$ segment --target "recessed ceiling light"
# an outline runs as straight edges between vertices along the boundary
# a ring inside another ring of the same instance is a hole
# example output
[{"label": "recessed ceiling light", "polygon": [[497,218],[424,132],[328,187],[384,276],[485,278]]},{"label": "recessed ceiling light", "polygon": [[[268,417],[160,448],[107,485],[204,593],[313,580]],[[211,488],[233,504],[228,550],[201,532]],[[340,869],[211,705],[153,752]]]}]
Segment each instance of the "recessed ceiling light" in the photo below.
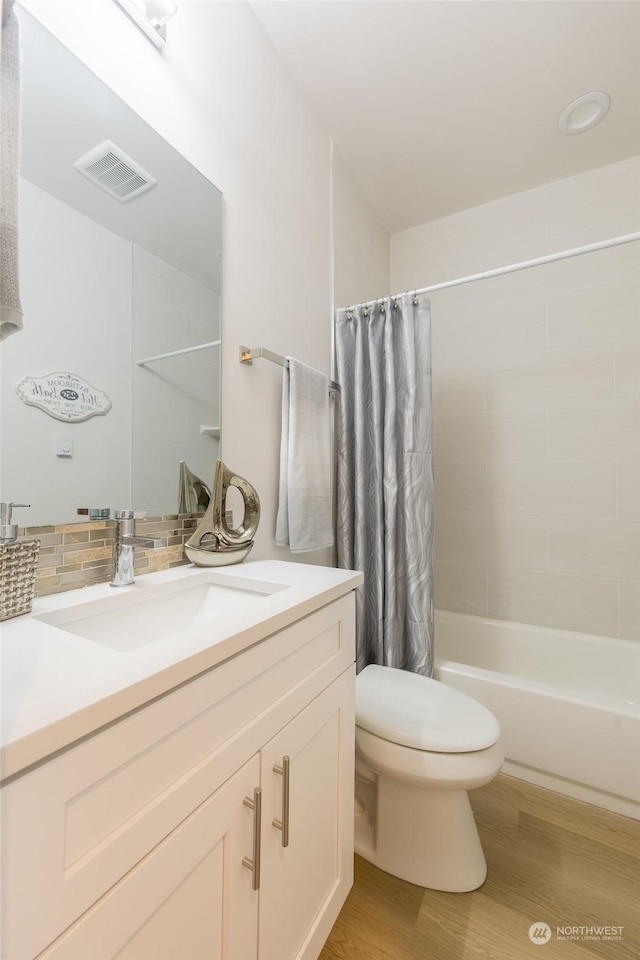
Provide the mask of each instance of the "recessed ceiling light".
[{"label": "recessed ceiling light", "polygon": [[562,111],[558,123],[560,130],[565,134],[570,135],[582,133],[596,125],[606,114],[610,106],[610,97],[605,92],[597,91],[583,95],[572,102]]}]

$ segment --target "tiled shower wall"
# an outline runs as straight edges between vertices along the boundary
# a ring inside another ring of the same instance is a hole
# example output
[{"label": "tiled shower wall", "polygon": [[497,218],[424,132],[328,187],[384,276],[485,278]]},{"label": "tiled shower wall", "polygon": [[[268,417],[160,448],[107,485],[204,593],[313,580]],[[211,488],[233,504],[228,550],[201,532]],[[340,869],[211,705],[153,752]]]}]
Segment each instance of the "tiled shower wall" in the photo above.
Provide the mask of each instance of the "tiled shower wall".
[{"label": "tiled shower wall", "polygon": [[[41,541],[36,581],[36,596],[43,596],[110,580],[113,575],[114,521],[92,521],[85,523],[78,523],[24,528],[19,531],[20,536],[34,537]],[[184,555],[184,544],[193,532],[200,518],[189,515],[166,515],[136,522],[136,533],[142,536],[169,538],[167,547],[153,550],[135,549],[135,574],[139,575],[166,569],[189,562]]]},{"label": "tiled shower wall", "polygon": [[[640,641],[640,243],[634,243],[432,294],[433,384],[435,427],[436,536],[435,597],[439,608]],[[397,234],[392,239],[392,290],[411,289],[640,230],[640,157],[563,180]]]}]

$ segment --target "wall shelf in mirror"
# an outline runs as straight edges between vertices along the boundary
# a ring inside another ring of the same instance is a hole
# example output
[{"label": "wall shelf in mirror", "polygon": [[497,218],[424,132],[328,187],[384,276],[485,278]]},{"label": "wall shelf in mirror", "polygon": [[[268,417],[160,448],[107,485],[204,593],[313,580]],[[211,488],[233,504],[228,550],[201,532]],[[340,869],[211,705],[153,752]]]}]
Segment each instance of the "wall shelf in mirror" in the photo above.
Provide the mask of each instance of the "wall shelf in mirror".
[{"label": "wall shelf in mirror", "polygon": [[161,360],[171,358],[177,356],[200,351],[209,348],[221,346],[221,340],[217,340],[196,345],[141,359],[136,361],[137,365],[141,366]]}]

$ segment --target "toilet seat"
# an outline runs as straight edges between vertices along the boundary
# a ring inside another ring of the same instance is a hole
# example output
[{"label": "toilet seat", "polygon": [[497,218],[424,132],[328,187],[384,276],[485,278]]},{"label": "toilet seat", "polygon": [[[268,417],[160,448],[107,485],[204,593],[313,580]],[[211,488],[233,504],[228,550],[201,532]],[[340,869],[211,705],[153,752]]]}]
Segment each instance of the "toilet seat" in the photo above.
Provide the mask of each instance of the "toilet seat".
[{"label": "toilet seat", "polygon": [[392,744],[418,751],[445,754],[457,754],[488,750],[498,742],[501,728],[492,713],[479,703],[461,692],[439,681],[402,670],[370,664],[356,677],[356,725],[363,730]]},{"label": "toilet seat", "polygon": [[396,780],[440,790],[471,790],[483,785],[494,779],[504,760],[504,751],[501,743],[497,742],[488,748],[464,753],[447,753],[422,750],[404,746],[386,740],[361,728],[356,727],[356,767],[360,757],[373,773],[383,774]]}]

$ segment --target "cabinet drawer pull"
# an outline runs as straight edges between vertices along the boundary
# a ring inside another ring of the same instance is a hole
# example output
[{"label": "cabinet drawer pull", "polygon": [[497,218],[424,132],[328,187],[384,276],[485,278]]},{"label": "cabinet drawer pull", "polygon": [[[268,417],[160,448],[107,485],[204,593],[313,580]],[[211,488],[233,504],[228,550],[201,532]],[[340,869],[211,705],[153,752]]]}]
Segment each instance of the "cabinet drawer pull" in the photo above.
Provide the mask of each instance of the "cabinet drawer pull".
[{"label": "cabinet drawer pull", "polygon": [[290,798],[290,756],[283,756],[282,765],[276,764],[273,767],[273,771],[283,777],[282,790],[282,819],[273,818],[272,822],[273,826],[282,831],[282,847],[287,847],[289,844]]},{"label": "cabinet drawer pull", "polygon": [[262,791],[260,787],[256,787],[253,792],[253,798],[249,797],[244,797],[243,804],[254,811],[253,828],[253,858],[243,857],[242,864],[252,871],[252,889],[255,891],[259,889],[260,883],[261,853],[261,819]]}]

